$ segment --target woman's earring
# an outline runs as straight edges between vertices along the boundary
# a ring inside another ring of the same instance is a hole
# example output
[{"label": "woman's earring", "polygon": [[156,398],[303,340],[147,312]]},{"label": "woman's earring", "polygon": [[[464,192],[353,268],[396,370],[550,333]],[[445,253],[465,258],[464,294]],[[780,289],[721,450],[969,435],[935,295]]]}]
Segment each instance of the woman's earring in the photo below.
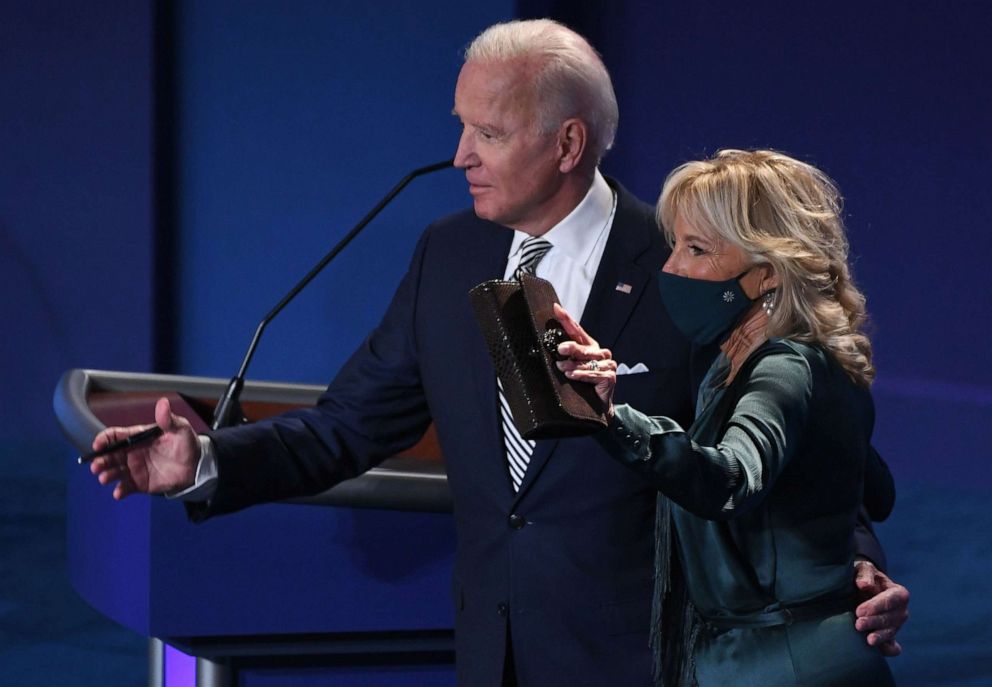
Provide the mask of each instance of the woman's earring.
[{"label": "woman's earring", "polygon": [[762,300],[762,308],[765,314],[770,317],[774,312],[776,305],[776,293],[774,289],[765,293]]}]

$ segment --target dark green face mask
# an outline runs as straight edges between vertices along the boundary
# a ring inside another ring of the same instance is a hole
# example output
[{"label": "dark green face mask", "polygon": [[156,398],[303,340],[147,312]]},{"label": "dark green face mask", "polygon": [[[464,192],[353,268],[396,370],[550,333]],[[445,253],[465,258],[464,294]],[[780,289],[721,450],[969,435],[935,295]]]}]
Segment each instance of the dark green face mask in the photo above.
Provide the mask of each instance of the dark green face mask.
[{"label": "dark green face mask", "polygon": [[751,306],[753,302],[745,293],[739,281],[751,268],[735,277],[724,281],[710,281],[680,276],[662,271],[659,275],[658,283],[662,298],[670,316],[681,332],[693,342],[703,345],[711,343],[729,331],[737,321]]}]

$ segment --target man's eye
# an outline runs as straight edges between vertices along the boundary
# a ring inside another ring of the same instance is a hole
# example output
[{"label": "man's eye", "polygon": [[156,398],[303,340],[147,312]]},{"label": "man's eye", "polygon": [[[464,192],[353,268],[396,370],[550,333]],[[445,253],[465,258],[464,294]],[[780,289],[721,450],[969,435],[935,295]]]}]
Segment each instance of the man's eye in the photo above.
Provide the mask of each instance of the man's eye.
[{"label": "man's eye", "polygon": [[496,137],[492,133],[488,131],[480,130],[479,133],[480,137],[485,140],[492,140]]}]

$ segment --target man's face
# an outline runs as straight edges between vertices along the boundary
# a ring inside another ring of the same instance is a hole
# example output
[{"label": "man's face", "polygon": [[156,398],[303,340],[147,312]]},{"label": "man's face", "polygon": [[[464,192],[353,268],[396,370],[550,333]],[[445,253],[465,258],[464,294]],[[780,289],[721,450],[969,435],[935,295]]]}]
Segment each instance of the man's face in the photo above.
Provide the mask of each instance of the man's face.
[{"label": "man's face", "polygon": [[541,134],[539,129],[532,83],[536,67],[533,59],[519,58],[505,62],[468,62],[462,68],[456,85],[454,114],[461,120],[463,128],[455,158],[455,166],[465,171],[476,214],[481,218],[536,235],[543,233],[561,218],[554,215],[556,196],[561,190],[563,177],[559,170],[560,152],[557,133]]}]

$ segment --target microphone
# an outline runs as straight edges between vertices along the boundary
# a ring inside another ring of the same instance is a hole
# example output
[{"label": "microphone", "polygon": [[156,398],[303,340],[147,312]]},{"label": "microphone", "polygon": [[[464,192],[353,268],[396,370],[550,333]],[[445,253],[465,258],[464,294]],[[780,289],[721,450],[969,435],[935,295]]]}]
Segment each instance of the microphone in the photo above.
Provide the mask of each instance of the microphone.
[{"label": "microphone", "polygon": [[415,178],[454,166],[452,160],[447,160],[415,169],[402,178],[303,278],[288,292],[270,312],[263,317],[256,330],[236,376],[231,379],[224,393],[218,402],[210,425],[213,430],[244,423],[245,419],[239,401],[248,367],[264,330],[270,321],[338,255],[365,227],[374,218]]}]

